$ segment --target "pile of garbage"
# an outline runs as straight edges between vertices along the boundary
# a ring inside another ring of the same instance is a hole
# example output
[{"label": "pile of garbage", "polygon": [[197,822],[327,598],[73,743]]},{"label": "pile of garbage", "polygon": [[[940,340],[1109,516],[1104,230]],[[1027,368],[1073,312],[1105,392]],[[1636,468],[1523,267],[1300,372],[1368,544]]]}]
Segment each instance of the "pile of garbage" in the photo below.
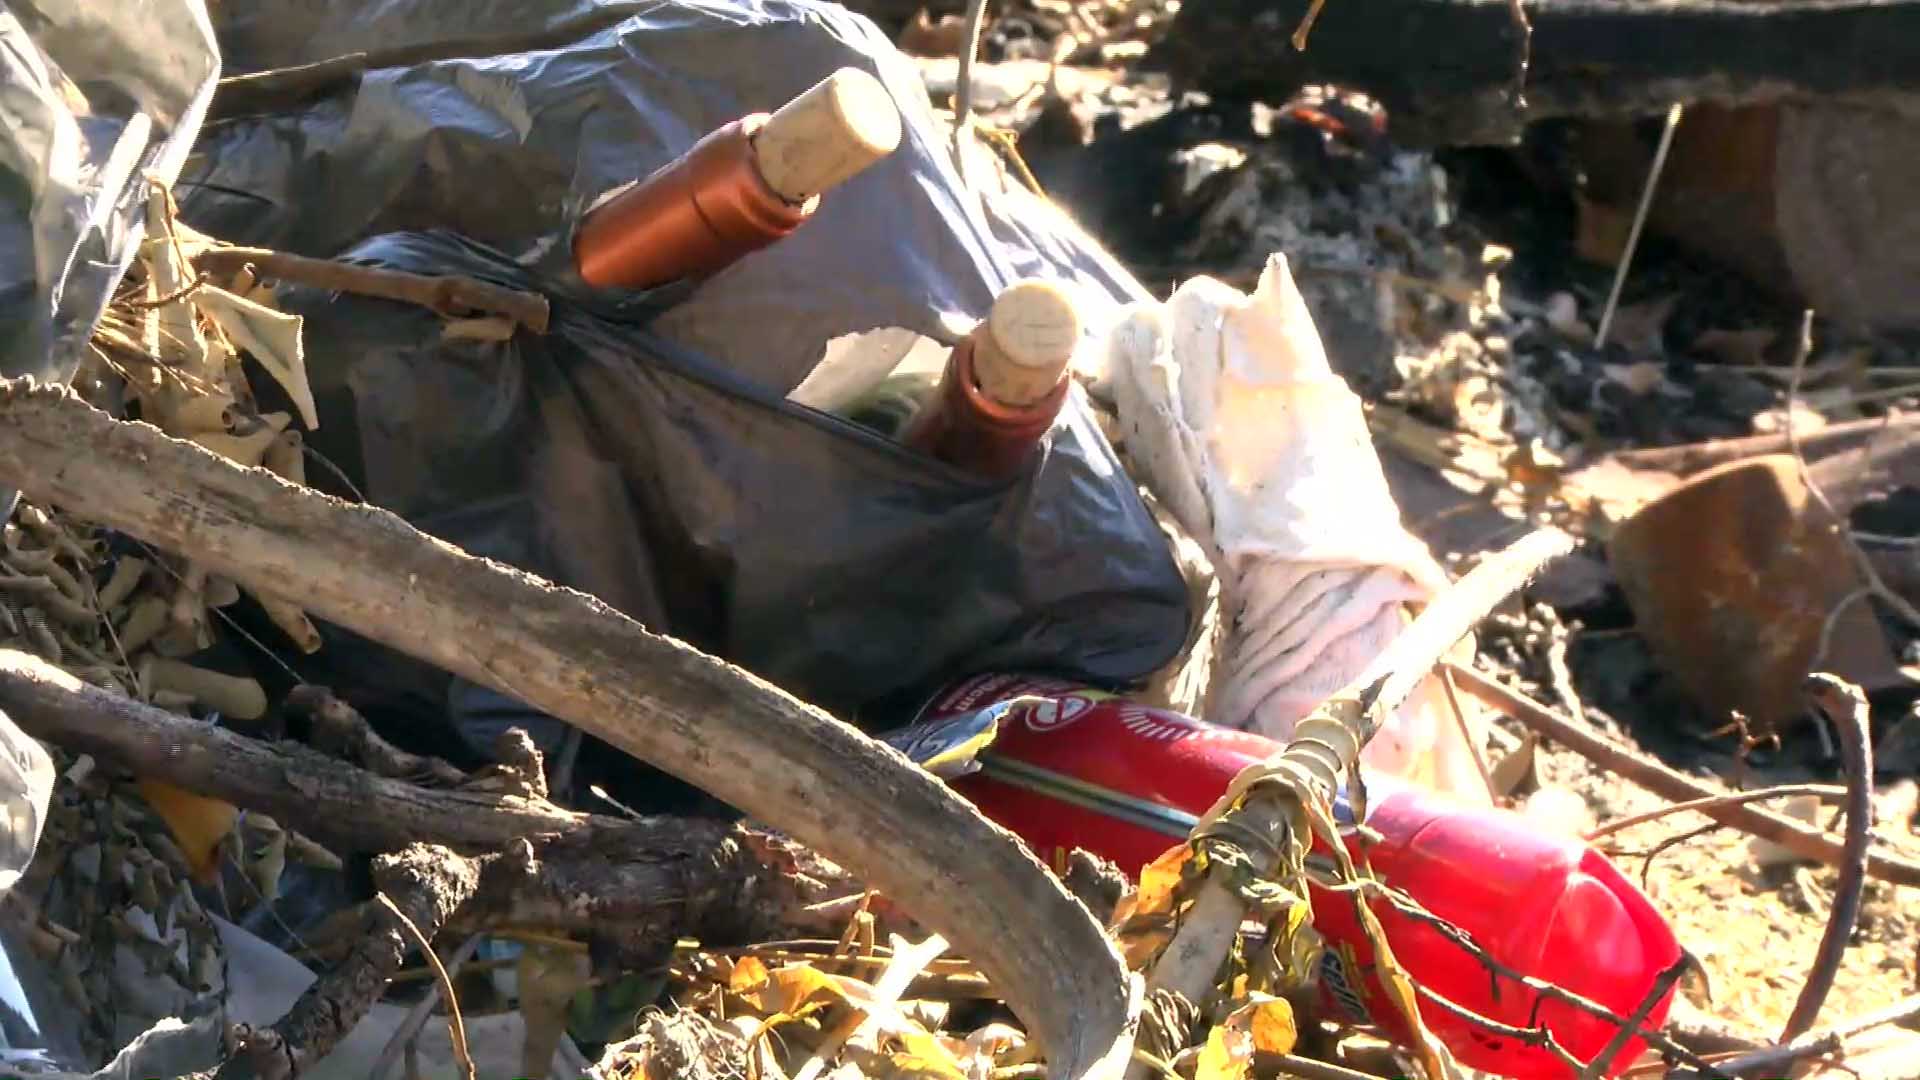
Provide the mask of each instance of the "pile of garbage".
[{"label": "pile of garbage", "polygon": [[[1873,785],[1903,746],[1884,714],[1914,696],[1900,643],[1920,628],[1890,537],[1857,526],[1903,484],[1913,428],[1896,395],[1849,392],[1878,357],[1813,348],[1809,318],[1782,392],[1733,401],[1668,353],[1675,299],[1513,286],[1526,256],[1471,219],[1448,160],[1393,145],[1385,112],[1363,93],[1316,85],[1234,122],[1133,66],[1180,5],[1028,1],[1003,14],[855,11],[814,0],[206,5],[115,1],[0,21],[23,121],[5,134],[31,212],[14,212],[0,432],[0,745],[9,828],[0,862],[0,1051],[22,1076],[186,1076],[953,1077],[1718,1077],[1910,1060],[1911,1000],[1838,1021],[1822,1012],[1857,930],[1895,926],[1898,889],[1920,884],[1911,801]],[[1712,1029],[1698,923],[1628,871],[1617,837],[1683,813],[1766,840],[1766,865],[1833,868],[1818,951],[1779,1036]],[[1745,792],[1656,761],[1576,685],[1557,611],[1629,611],[1646,665],[1741,739],[1740,766],[1773,735],[1821,740],[1824,775]],[[1551,781],[1573,757],[1651,801],[1599,821]],[[1436,544],[1413,505],[1412,474],[1484,528],[1472,544]],[[1721,327],[1685,348],[1758,357],[1776,340]],[[1098,178],[1152,209],[1124,230],[1091,190]]]}]

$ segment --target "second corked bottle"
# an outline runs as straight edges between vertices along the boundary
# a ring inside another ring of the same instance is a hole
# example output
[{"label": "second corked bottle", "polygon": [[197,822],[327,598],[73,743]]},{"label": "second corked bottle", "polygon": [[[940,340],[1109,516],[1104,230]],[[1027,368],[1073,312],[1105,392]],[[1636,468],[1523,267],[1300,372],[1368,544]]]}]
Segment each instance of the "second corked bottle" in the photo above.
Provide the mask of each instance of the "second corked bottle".
[{"label": "second corked bottle", "polygon": [[990,313],[951,353],[938,385],[901,434],[901,441],[912,448],[988,479],[1004,479],[1023,468],[1059,413],[1069,389],[1068,367],[1081,334],[1080,318],[1073,300],[1061,286],[1044,280],[1024,280],[1009,287],[996,298]]}]

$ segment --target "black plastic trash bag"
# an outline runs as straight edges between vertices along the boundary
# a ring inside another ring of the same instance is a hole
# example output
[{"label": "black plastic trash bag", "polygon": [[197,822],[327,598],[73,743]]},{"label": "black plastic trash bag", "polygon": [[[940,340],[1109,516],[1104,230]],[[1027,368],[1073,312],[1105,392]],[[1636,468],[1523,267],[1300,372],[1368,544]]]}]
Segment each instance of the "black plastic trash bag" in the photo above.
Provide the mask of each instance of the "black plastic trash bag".
[{"label": "black plastic trash bag", "polygon": [[[942,311],[979,317],[1006,283],[1033,274],[1074,282],[1097,327],[1140,291],[1097,245],[1030,196],[970,193],[955,175],[916,70],[866,20],[830,3],[704,1],[629,5],[639,14],[564,47],[513,56],[453,59],[367,73],[337,93],[271,113],[211,124],[190,168],[187,219],[221,238],[432,273],[466,273],[553,296],[552,332],[501,343],[443,339],[443,320],[393,303],[288,291],[281,303],[307,316],[307,353],[322,425],[311,441],[354,475],[370,499],[467,548],[592,592],[644,622],[734,661],[856,722],[898,720],[875,711],[975,669],[1043,669],[1112,686],[1145,676],[1172,656],[1187,634],[1186,593],[1164,541],[1076,391],[1031,471],[1010,484],[985,484],[838,420],[783,401],[834,335],[888,325],[933,330]],[[841,65],[875,72],[902,107],[906,131],[900,151],[828,196],[820,213],[791,237],[701,284],[637,298],[590,294],[567,270],[566,231],[583,202],[674,157],[708,130],[749,111],[772,109]],[[473,741],[527,718],[519,705],[457,683],[434,691]],[[580,6],[463,3],[454,37],[483,33],[509,8],[522,21]],[[287,0],[261,0],[250,47],[265,56],[270,13]],[[397,27],[417,27],[405,12],[444,2],[383,3]],[[401,692],[397,667],[356,696]]]},{"label": "black plastic trash bag", "polygon": [[[367,498],[466,548],[591,592],[619,608],[857,721],[873,702],[928,688],[962,670],[1051,670],[1109,685],[1129,681],[1163,664],[1186,633],[1185,594],[1156,527],[1076,395],[1032,469],[1011,483],[986,483],[846,422],[802,407],[646,329],[657,305],[562,293],[505,259],[451,235],[393,234],[357,247],[349,257],[393,268],[469,275],[554,296],[550,334],[521,333],[509,342],[442,341],[436,316],[391,303],[290,292],[283,301],[308,316],[309,362],[324,423],[315,444],[361,463]],[[456,706],[476,743],[526,717],[488,695],[456,687]]]}]

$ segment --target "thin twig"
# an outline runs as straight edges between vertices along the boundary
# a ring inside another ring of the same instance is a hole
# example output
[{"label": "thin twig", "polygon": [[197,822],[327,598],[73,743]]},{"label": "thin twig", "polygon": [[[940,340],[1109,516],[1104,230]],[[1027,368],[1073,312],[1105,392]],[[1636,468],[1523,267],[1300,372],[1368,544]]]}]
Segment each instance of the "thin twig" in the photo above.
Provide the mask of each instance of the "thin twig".
[{"label": "thin twig", "polygon": [[[459,975],[486,935],[477,933],[468,937],[448,959],[443,969],[436,959],[427,967],[436,982],[411,1009],[385,1045],[369,1075],[369,1080],[384,1080],[430,1016],[443,994],[450,995],[451,980]],[[404,971],[395,981],[405,976]]]},{"label": "thin twig", "polygon": [[1524,0],[1508,0],[1510,18],[1517,33],[1515,74],[1510,95],[1515,108],[1525,108],[1525,86],[1530,67],[1533,27],[1524,7]]},{"label": "thin twig", "polygon": [[466,1080],[475,1080],[476,1068],[469,1051],[464,1028],[464,1023],[450,976],[433,950],[430,941],[404,912],[383,892],[375,897],[413,938],[434,971],[441,993],[445,998],[448,1011],[448,1023],[453,1054]]},{"label": "thin twig", "polygon": [[953,134],[952,151],[955,167],[964,182],[968,177],[965,148],[973,130],[972,108],[974,92],[972,70],[978,54],[988,0],[969,0],[966,12],[964,38],[958,58],[954,103],[955,130]]},{"label": "thin twig", "polygon": [[1498,790],[1490,768],[1486,762],[1484,750],[1476,741],[1459,697],[1455,681],[1450,671],[1443,668],[1439,670],[1441,685],[1456,725],[1468,747],[1473,760],[1491,799],[1498,803],[1503,794]]},{"label": "thin twig", "polygon": [[[1864,585],[1845,595],[1835,603],[1823,622],[1816,649],[1808,665],[1810,670],[1822,670],[1830,653],[1833,638],[1840,620],[1855,603],[1874,595],[1874,588]],[[1825,742],[1825,727],[1817,728]],[[1827,755],[1831,757],[1831,748],[1827,747]]]},{"label": "thin twig", "polygon": [[[1465,692],[1506,713],[1526,727],[1569,748],[1643,788],[1672,800],[1695,800],[1726,794],[1621,746],[1590,730],[1584,729],[1545,706],[1471,668],[1450,663]],[[1800,857],[1833,866],[1841,865],[1845,858],[1841,845],[1815,827],[1745,804],[1709,805],[1701,811],[1717,822],[1770,840]],[[1920,886],[1920,864],[1893,854],[1869,851],[1867,864],[1868,874],[1899,885]]]},{"label": "thin twig", "polygon": [[1812,1027],[1828,995],[1857,922],[1864,887],[1872,811],[1873,762],[1868,721],[1870,708],[1861,690],[1829,674],[1815,674],[1807,682],[1816,704],[1832,721],[1839,732],[1848,778],[1845,849],[1835,901],[1812,969],[1780,1038],[1788,1043]]},{"label": "thin twig", "polygon": [[1814,312],[1807,308],[1803,313],[1787,394],[1786,409],[1787,416],[1786,433],[1789,450],[1796,462],[1802,481],[1821,508],[1834,522],[1843,543],[1848,550],[1861,580],[1877,597],[1911,626],[1920,629],[1920,611],[1887,585],[1879,574],[1871,559],[1847,529],[1845,517],[1839,514],[1831,500],[1813,475],[1801,447],[1795,416],[1799,402],[1801,385],[1812,348],[1812,327]]},{"label": "thin twig", "polygon": [[1657,188],[1658,182],[1683,113],[1683,104],[1676,102],[1670,108],[1641,196],[1601,319],[1596,332],[1595,350],[1604,350],[1636,249]]},{"label": "thin twig", "polygon": [[1644,891],[1651,891],[1650,878],[1652,866],[1658,857],[1673,848],[1690,841],[1714,833],[1728,826],[1717,822],[1666,838],[1645,853],[1640,872],[1640,884]]},{"label": "thin twig", "polygon": [[1693,957],[1684,953],[1681,957],[1660,973],[1635,1011],[1619,1029],[1613,1038],[1580,1074],[1583,1080],[1595,1080],[1607,1076],[1614,1059],[1636,1035],[1659,1002],[1665,998],[1684,973],[1698,963]]},{"label": "thin twig", "polygon": [[1323,10],[1326,0],[1310,0],[1309,8],[1302,20],[1293,33],[1291,43],[1296,51],[1302,52],[1306,50],[1311,32]]},{"label": "thin twig", "polygon": [[1803,436],[1795,432],[1792,440],[1787,432],[1721,439],[1674,446],[1622,451],[1608,456],[1608,460],[1635,471],[1669,472],[1683,477],[1717,465],[1788,450],[1796,439],[1803,449],[1824,457],[1870,445],[1875,438],[1890,435],[1908,436],[1920,429],[1920,414],[1890,413],[1881,417],[1839,422]]},{"label": "thin twig", "polygon": [[1876,1028],[1894,1024],[1906,1024],[1920,1019],[1920,995],[1914,995],[1881,1009],[1816,1032],[1809,1033],[1787,1043],[1759,1050],[1723,1061],[1721,1068],[1736,1075],[1787,1075],[1799,1062],[1840,1051],[1847,1040]]},{"label": "thin twig", "polygon": [[131,298],[115,301],[133,310],[152,310],[167,306],[175,302],[188,298],[209,282],[209,275],[203,271],[186,285],[165,295],[149,299]]},{"label": "thin twig", "polygon": [[[1686,1064],[1711,1070],[1711,1065],[1664,1034],[1625,1017],[1599,1002],[1511,967],[1494,957],[1459,926],[1427,909],[1414,898],[1376,879],[1364,878],[1346,883],[1325,885],[1331,891],[1352,891],[1374,894],[1385,900],[1400,914],[1432,928],[1464,951],[1492,975],[1518,983],[1540,997],[1554,1000],[1623,1028],[1628,1028],[1658,1051]],[[1522,1036],[1513,1033],[1535,1029],[1507,1029],[1456,1004],[1444,1003],[1464,1018],[1476,1023],[1487,1023],[1517,1038]],[[1443,1001],[1423,987],[1417,987],[1424,994],[1430,994],[1438,1004]],[[1534,1037],[1533,1045],[1554,1049]],[[1576,1074],[1581,1067],[1576,1058],[1571,1064]]]},{"label": "thin twig", "polygon": [[1546,658],[1553,689],[1576,723],[1586,724],[1587,720],[1583,703],[1574,684],[1570,667],[1567,659],[1568,639],[1566,633],[1556,633],[1548,648]]},{"label": "thin twig", "polygon": [[1603,825],[1587,833],[1584,839],[1590,843],[1633,827],[1680,813],[1716,807],[1746,804],[1780,798],[1811,795],[1826,798],[1840,798],[1848,792],[1846,788],[1833,785],[1809,784],[1793,784],[1713,796],[1670,804],[1655,810],[1629,816]]},{"label": "thin twig", "polygon": [[1379,1080],[1374,1075],[1353,1069],[1291,1054],[1271,1054],[1255,1052],[1255,1074],[1264,1076],[1276,1073],[1306,1080]]},{"label": "thin twig", "polygon": [[434,276],[302,256],[261,248],[213,247],[199,253],[193,263],[202,270],[229,274],[250,265],[263,277],[309,285],[317,288],[415,304],[451,318],[474,313],[503,316],[536,333],[547,332],[550,312],[547,298],[536,293],[512,289],[460,275]]},{"label": "thin twig", "polygon": [[1551,1053],[1576,1075],[1582,1067],[1579,1059],[1563,1046],[1545,1025],[1524,1028],[1506,1024],[1483,1015],[1444,996],[1421,983],[1416,982],[1413,987],[1420,996],[1446,1012],[1487,1031]]}]

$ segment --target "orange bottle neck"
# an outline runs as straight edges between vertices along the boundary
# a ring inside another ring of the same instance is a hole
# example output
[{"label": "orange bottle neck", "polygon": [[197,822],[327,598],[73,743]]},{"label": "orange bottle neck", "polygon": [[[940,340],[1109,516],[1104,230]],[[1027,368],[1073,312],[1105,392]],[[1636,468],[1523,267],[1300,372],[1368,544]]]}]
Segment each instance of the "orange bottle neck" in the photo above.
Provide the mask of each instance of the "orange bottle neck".
[{"label": "orange bottle neck", "polygon": [[[1017,474],[1058,415],[1068,391],[1069,379],[1064,373],[1051,391],[1033,405],[1018,407],[996,401],[981,391],[975,371],[976,339],[972,335],[954,348],[938,388],[902,434],[902,442],[914,449],[984,477],[1000,479]],[[987,333],[983,325],[975,334]]]}]

